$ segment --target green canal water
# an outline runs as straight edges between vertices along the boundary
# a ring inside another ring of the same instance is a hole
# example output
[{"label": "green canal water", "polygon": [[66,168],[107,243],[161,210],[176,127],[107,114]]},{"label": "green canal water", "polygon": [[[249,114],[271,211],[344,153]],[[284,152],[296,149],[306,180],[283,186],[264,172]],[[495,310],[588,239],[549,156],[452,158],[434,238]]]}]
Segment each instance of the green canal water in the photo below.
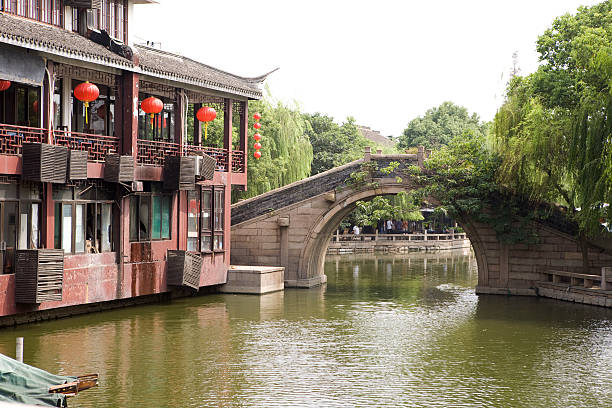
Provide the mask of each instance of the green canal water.
[{"label": "green canal water", "polygon": [[0,352],[14,357],[15,337],[25,336],[25,362],[49,371],[64,374],[100,373],[100,386],[70,399],[70,407],[289,407],[302,406],[351,407],[612,407],[612,310],[545,299],[496,296],[476,296],[473,289],[477,281],[476,263],[470,252],[449,252],[436,254],[329,256],[324,269],[329,279],[326,286],[309,290],[289,290],[265,296],[212,295],[31,325],[0,331]]}]

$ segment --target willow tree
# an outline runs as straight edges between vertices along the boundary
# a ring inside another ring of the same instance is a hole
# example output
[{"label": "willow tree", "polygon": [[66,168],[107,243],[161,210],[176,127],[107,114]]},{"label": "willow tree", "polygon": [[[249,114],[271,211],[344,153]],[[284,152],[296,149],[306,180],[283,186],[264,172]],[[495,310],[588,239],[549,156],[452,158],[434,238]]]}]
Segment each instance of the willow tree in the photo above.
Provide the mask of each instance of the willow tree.
[{"label": "willow tree", "polygon": [[310,175],[313,152],[309,139],[305,132],[307,125],[298,107],[289,107],[281,102],[272,100],[269,94],[262,100],[249,102],[249,113],[259,112],[262,116],[260,132],[262,136],[261,158],[257,160],[252,156],[253,150],[251,145],[255,142],[252,138],[254,121],[251,114],[249,119],[248,166],[248,190],[244,192],[238,192],[234,195],[233,200],[252,197],[305,178]]},{"label": "willow tree", "polygon": [[498,175],[499,181],[512,190],[536,200],[553,201],[568,207],[570,216],[579,224],[579,237],[582,244],[584,269],[588,269],[588,250],[587,239],[602,233],[601,218],[610,221],[610,195],[612,184],[611,140],[612,136],[611,76],[612,70],[612,1],[606,1],[592,7],[580,7],[576,15],[567,14],[556,19],[551,28],[539,37],[537,49],[542,63],[536,72],[525,78],[517,78],[510,83],[506,101],[496,116],[492,133],[494,145],[502,160]]}]

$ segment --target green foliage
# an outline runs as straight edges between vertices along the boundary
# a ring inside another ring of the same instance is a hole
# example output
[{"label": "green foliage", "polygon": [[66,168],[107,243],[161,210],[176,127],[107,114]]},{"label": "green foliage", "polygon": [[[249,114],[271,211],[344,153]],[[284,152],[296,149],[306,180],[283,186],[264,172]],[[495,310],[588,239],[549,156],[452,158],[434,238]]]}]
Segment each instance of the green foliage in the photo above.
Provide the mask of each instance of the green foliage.
[{"label": "green foliage", "polygon": [[362,226],[370,226],[375,229],[380,221],[390,219],[412,221],[422,221],[423,217],[420,211],[421,198],[417,192],[401,192],[393,196],[377,196],[369,201],[357,201],[356,208],[350,218],[354,219],[356,224]]},{"label": "green foliage", "polygon": [[351,188],[356,189],[367,187],[375,187],[379,184],[373,181],[374,175],[378,168],[377,164],[373,162],[365,162],[360,165],[360,169],[351,173],[346,181],[347,186]]},{"label": "green foliage", "polygon": [[364,138],[358,129],[353,118],[349,117],[345,123],[339,125],[334,122],[332,117],[318,113],[313,114],[303,114],[304,119],[308,124],[306,131],[312,145],[314,154],[311,169],[311,176],[363,157],[365,146],[370,145],[368,140]]},{"label": "green foliage", "polygon": [[476,113],[469,115],[467,109],[450,102],[444,102],[439,106],[428,110],[423,117],[418,117],[409,122],[407,127],[399,138],[399,147],[404,148],[408,148],[422,145],[429,149],[437,149],[447,144],[455,137],[463,134],[467,131],[478,136],[482,136],[486,134],[487,130],[486,125],[482,123]]},{"label": "green foliage", "polygon": [[[312,147],[306,133],[308,125],[303,116],[296,107],[291,108],[280,102],[272,101],[269,95],[262,100],[249,102],[249,112],[258,112],[262,115],[261,124],[262,143],[261,158],[257,161],[251,154],[253,150],[249,146],[248,168],[248,190],[244,192],[235,192],[233,200],[252,197],[310,176],[311,165],[313,154]],[[254,120],[250,116],[248,129],[253,129]],[[250,137],[249,145],[254,141]],[[250,134],[256,133],[250,130]]]},{"label": "green foliage", "polygon": [[581,7],[574,16],[567,14],[556,19],[551,27],[538,40],[539,59],[544,62],[535,73],[525,78],[515,78],[509,85],[506,101],[495,117],[492,135],[493,145],[501,160],[498,180],[508,189],[533,200],[555,202],[568,207],[570,216],[580,225],[580,236],[601,234],[600,218],[610,221],[609,207],[612,182],[611,138],[612,130],[612,100],[611,96],[612,50],[612,2],[607,1],[591,7]]}]

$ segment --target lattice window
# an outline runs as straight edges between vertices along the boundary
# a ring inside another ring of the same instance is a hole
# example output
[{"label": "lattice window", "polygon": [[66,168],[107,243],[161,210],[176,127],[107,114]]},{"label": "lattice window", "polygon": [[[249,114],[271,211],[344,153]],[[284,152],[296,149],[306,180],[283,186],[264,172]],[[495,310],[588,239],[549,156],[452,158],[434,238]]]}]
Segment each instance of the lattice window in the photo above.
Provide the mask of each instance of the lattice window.
[{"label": "lattice window", "polygon": [[176,95],[176,88],[171,86],[166,85],[147,81],[139,81],[139,92],[141,93],[148,94],[165,97],[175,101]]},{"label": "lattice window", "polygon": [[73,79],[81,80],[111,87],[116,91],[117,86],[116,75],[104,72],[63,64],[58,64],[55,68],[55,73],[58,78],[65,77],[69,77]]}]

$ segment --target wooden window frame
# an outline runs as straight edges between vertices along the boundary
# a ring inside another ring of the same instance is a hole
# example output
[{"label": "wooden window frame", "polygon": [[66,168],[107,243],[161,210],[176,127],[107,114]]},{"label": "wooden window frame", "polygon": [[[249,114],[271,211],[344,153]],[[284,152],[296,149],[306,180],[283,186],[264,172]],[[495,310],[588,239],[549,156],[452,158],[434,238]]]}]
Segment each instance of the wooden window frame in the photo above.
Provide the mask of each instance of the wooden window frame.
[{"label": "wooden window frame", "polygon": [[[173,198],[172,194],[152,192],[146,192],[144,193],[137,193],[130,196],[130,229],[129,238],[130,242],[140,242],[163,241],[172,240],[172,222]],[[137,227],[136,239],[134,239],[131,232],[133,220],[131,218],[132,210],[132,206],[136,201],[136,214],[139,220],[141,203],[143,197],[149,199],[148,230],[148,236],[142,238],[139,224]],[[153,238],[153,233],[152,229],[153,225],[153,197],[161,197],[160,205],[160,238]],[[164,197],[169,201],[168,215],[168,237],[163,237],[163,219]]]},{"label": "wooden window frame", "polygon": [[[43,23],[64,28],[64,9],[63,0],[0,0],[0,7],[1,11]],[[55,15],[55,11],[59,11],[59,17],[56,21]],[[48,15],[48,22],[45,18],[45,9]],[[49,10],[47,10],[47,5],[51,6]]]},{"label": "wooden window frame", "polygon": [[[55,239],[54,247],[57,249],[62,249],[63,222],[63,205],[71,205],[71,252],[64,251],[65,254],[75,255],[80,254],[91,254],[91,252],[87,252],[87,236],[88,212],[87,214],[88,205],[94,205],[93,226],[93,231],[94,235],[91,243],[92,247],[96,247],[97,238],[94,233],[97,231],[97,208],[104,204],[111,205],[111,220],[110,225],[111,229],[109,233],[111,246],[110,252],[102,250],[102,245],[100,242],[100,249],[98,253],[107,253],[114,252],[115,245],[113,237],[113,218],[114,212],[113,201],[109,200],[54,200],[55,210],[54,222],[58,222],[58,205],[59,207],[59,217],[60,221],[58,235],[60,239]],[[76,252],[76,215],[77,205],[85,205],[85,211],[83,220],[84,230],[84,250]],[[56,232],[57,225],[54,225],[54,235]]]},{"label": "wooden window frame", "polygon": [[[196,247],[201,254],[210,254],[218,252],[225,252],[225,248],[223,242],[225,235],[224,229],[225,225],[225,219],[224,221],[225,211],[224,201],[225,195],[225,189],[223,185],[216,185],[214,186],[201,186],[197,191],[197,208],[199,212],[197,219],[197,227],[198,233]],[[221,224],[221,229],[216,228],[214,220],[217,212],[222,219]],[[211,221],[209,226],[204,226],[204,218],[203,213],[208,210],[210,214],[208,218]],[[210,245],[208,249],[202,249],[203,239],[204,236],[209,237]],[[222,244],[222,248],[215,248],[214,242],[216,237],[220,237]],[[215,197],[216,193],[220,193],[221,197],[221,204],[219,208],[216,205]],[[210,198],[209,207],[205,207],[205,193],[210,193]],[[189,228],[186,229],[188,234]]]}]

